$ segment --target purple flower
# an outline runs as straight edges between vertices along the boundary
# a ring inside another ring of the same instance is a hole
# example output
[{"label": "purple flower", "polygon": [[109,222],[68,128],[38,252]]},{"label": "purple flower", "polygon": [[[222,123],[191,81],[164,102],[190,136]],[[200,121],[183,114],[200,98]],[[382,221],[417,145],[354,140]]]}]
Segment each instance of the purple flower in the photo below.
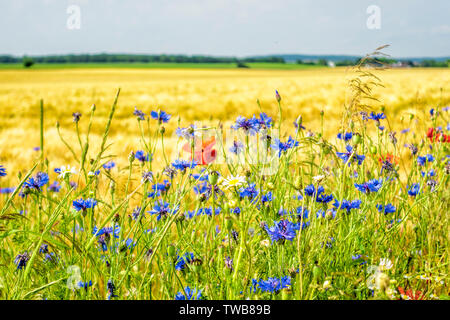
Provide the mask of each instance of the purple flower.
[{"label": "purple flower", "polygon": [[229,151],[237,155],[238,154],[242,151],[244,147],[242,143],[238,141],[234,140],[236,141],[233,141],[233,145],[229,148]]},{"label": "purple flower", "polygon": [[337,134],[337,138],[342,140],[347,141],[351,139],[352,139],[353,135],[352,131],[347,133],[339,133]]},{"label": "purple flower", "polygon": [[4,166],[0,165],[0,177],[5,176],[7,175],[6,170]]},{"label": "purple flower", "polygon": [[172,115],[168,114],[164,111],[160,111],[159,113],[155,111],[151,111],[151,114],[150,114],[153,119],[157,120],[161,123],[166,123],[170,120],[171,116]]},{"label": "purple flower", "polygon": [[184,289],[184,292],[178,292],[175,297],[175,300],[201,300],[202,298],[202,290],[192,289],[188,286],[187,285]]},{"label": "purple flower", "polygon": [[155,203],[152,210],[148,211],[149,213],[153,215],[156,214],[157,216],[157,218],[158,222],[161,218],[161,217],[165,217],[170,213],[174,214],[178,211],[178,207],[171,209],[169,203],[164,202],[163,200],[159,200],[159,203],[158,201],[156,202]]},{"label": "purple flower", "polygon": [[357,184],[357,183],[354,184],[356,188],[360,191],[364,193],[376,192],[381,188],[383,180],[381,178],[379,179],[375,179],[365,182],[361,184]]},{"label": "purple flower", "polygon": [[413,184],[411,187],[409,187],[408,191],[407,191],[410,196],[415,196],[419,194],[420,192],[420,184],[418,183]]},{"label": "purple flower", "polygon": [[283,277],[279,278],[274,277],[270,277],[266,280],[259,279],[261,280],[257,281],[254,279],[252,279],[252,286],[253,292],[256,292],[256,289],[259,289],[264,292],[268,292],[272,293],[277,292],[285,288],[288,288],[291,284],[291,279],[288,275]]},{"label": "purple flower", "polygon": [[394,206],[391,204],[387,204],[383,206],[382,204],[377,204],[376,207],[377,208],[379,212],[383,212],[385,215],[389,213],[394,213],[396,210],[395,206]]},{"label": "purple flower", "polygon": [[140,110],[136,109],[138,108],[136,106],[135,109],[133,113],[133,115],[137,116],[138,121],[145,120],[145,113],[144,113]]},{"label": "purple flower", "polygon": [[286,152],[287,150],[297,146],[299,145],[299,142],[295,140],[290,136],[289,137],[287,142],[282,142],[278,139],[275,139],[274,143],[271,145],[274,150],[278,150],[279,153],[278,156],[281,157],[282,152]]},{"label": "purple flower", "polygon": [[140,150],[137,150],[135,154],[135,158],[142,162],[144,162],[149,161],[149,157],[148,153],[147,156],[144,151]]},{"label": "purple flower", "polygon": [[172,166],[176,169],[182,171],[184,171],[188,168],[194,169],[197,165],[197,163],[193,160],[194,161],[189,161],[181,159],[176,159],[172,164]]},{"label": "purple flower", "polygon": [[89,198],[85,200],[84,201],[81,197],[80,199],[76,200],[73,201],[73,207],[74,207],[76,211],[81,211],[79,210],[85,211],[88,209],[93,208],[97,205],[97,201],[93,199]]},{"label": "purple flower", "polygon": [[248,119],[244,117],[240,116],[238,116],[238,117],[235,124],[231,126],[231,128],[236,130],[243,129],[246,134],[250,134],[254,136],[259,129],[260,125],[259,120],[255,118],[251,119]]},{"label": "purple flower", "polygon": [[114,166],[115,168],[116,163],[112,161],[110,161],[106,163],[103,166],[103,168],[107,170],[111,170]]},{"label": "purple flower", "polygon": [[285,240],[293,241],[296,235],[296,231],[299,230],[299,224],[296,224],[291,222],[287,220],[281,220],[277,222],[275,220],[274,222],[274,226],[270,227],[270,228],[266,225],[265,224],[265,229],[273,242],[279,241],[283,242]]},{"label": "purple flower", "polygon": [[[338,152],[336,152],[337,156],[340,158],[346,163],[348,162],[348,166],[350,166],[351,163],[356,161],[359,164],[357,165],[361,165],[365,158],[365,156],[363,155],[357,155],[355,152],[353,155],[353,148],[349,145],[347,145],[346,148],[347,152],[342,152],[344,153]],[[349,161],[349,160],[351,156],[351,161]]]},{"label": "purple flower", "polygon": [[39,191],[41,191],[41,187],[48,183],[49,181],[49,177],[47,173],[42,172],[38,172],[35,176],[30,178],[24,183],[24,187],[29,189],[33,189]]}]

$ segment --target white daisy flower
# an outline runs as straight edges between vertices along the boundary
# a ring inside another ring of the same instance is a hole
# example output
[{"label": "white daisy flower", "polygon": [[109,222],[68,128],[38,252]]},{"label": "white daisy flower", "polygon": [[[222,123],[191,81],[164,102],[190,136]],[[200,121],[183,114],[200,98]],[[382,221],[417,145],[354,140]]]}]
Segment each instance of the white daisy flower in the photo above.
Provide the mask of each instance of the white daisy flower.
[{"label": "white daisy flower", "polygon": [[71,167],[69,164],[66,168],[66,166],[61,166],[60,171],[60,173],[58,177],[61,179],[65,179],[66,176],[70,176],[72,174],[76,174],[78,173],[75,167]]},{"label": "white daisy flower", "polygon": [[237,187],[238,187],[246,183],[246,181],[244,177],[242,176],[235,176],[231,175],[230,177],[223,179],[222,183],[228,188]]},{"label": "white daisy flower", "polygon": [[381,271],[386,270],[388,270],[392,268],[393,267],[393,263],[389,259],[385,258],[381,258],[380,261],[379,267]]}]

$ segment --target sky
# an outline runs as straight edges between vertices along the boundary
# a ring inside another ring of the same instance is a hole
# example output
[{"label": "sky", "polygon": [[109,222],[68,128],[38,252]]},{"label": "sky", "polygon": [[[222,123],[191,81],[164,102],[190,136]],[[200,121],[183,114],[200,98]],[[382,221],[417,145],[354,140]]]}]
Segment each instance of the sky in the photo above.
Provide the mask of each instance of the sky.
[{"label": "sky", "polygon": [[279,54],[340,54],[363,55],[382,45],[390,44],[384,51],[393,57],[431,57],[450,56],[450,0],[340,0],[131,0],[0,0],[0,54],[17,55],[35,55],[84,53],[196,54],[241,57],[245,56]]}]

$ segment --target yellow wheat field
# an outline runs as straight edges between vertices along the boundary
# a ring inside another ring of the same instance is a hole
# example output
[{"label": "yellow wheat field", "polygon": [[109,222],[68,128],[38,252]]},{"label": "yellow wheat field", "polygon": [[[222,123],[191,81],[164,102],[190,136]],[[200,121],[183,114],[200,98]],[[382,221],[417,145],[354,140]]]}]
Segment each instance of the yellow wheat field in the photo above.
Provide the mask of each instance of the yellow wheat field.
[{"label": "yellow wheat field", "polygon": [[[27,169],[40,154],[32,149],[39,145],[39,100],[43,98],[45,107],[45,155],[54,166],[69,164],[77,165],[58,137],[55,125],[58,120],[61,125],[61,131],[66,139],[78,152],[72,113],[76,111],[81,112],[80,130],[83,136],[87,128],[91,105],[95,104],[97,109],[92,130],[92,153],[96,152],[95,142],[99,141],[117,88],[121,88],[118,106],[108,141],[113,143],[109,152],[119,157],[115,160],[120,168],[126,166],[128,152],[139,149],[139,132],[136,119],[132,114],[135,106],[146,113],[159,108],[173,115],[166,129],[169,150],[172,133],[178,124],[178,114],[181,119],[181,127],[196,121],[217,125],[219,120],[227,127],[238,115],[249,116],[260,111],[256,102],[258,98],[263,110],[276,120],[278,111],[274,93],[278,89],[282,97],[283,117],[290,124],[300,114],[307,129],[318,130],[320,123],[320,110],[324,111],[325,126],[323,135],[330,137],[336,134],[340,122],[344,104],[349,97],[348,80],[355,75],[347,68],[276,71],[272,70],[209,70],[179,69],[175,70],[135,69],[81,69],[0,71],[0,163],[8,167],[11,174]],[[399,120],[390,123],[393,129],[400,130],[408,125],[410,112],[420,116],[430,108],[450,104],[449,86],[450,82],[450,69],[394,69],[376,72],[386,87],[376,89],[374,95],[381,100],[373,104],[375,109],[385,105],[388,118]],[[400,122],[402,116],[407,120]]]}]

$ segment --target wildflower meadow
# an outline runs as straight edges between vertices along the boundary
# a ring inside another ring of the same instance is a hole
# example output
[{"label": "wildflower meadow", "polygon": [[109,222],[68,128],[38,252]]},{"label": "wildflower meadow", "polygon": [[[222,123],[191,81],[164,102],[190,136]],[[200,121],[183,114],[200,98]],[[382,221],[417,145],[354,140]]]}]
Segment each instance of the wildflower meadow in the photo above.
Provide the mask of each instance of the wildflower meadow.
[{"label": "wildflower meadow", "polygon": [[[401,300],[449,299],[449,261],[450,147],[449,106],[439,102],[413,114],[405,113],[401,119],[387,117],[389,106],[372,105],[384,96],[373,98],[370,91],[383,81],[360,63],[348,85],[351,95],[342,105],[335,132],[330,137],[323,135],[331,127],[324,119],[324,112],[316,113],[314,126],[303,120],[301,108],[295,121],[286,121],[283,88],[273,88],[271,98],[277,109],[268,111],[257,101],[258,112],[250,116],[236,113],[232,124],[183,122],[183,113],[172,114],[162,106],[147,108],[131,105],[125,107],[139,142],[128,153],[111,153],[110,131],[122,120],[115,117],[118,104],[125,90],[117,90],[105,121],[97,122],[97,109],[94,104],[88,113],[73,109],[71,119],[59,119],[51,139],[58,142],[60,151],[70,160],[65,163],[54,162],[55,155],[47,151],[46,103],[40,100],[35,135],[40,141],[28,163],[17,163],[15,172],[0,161],[0,298],[16,300],[34,299],[57,300],[133,300],[357,300],[378,299]],[[92,145],[91,130],[102,130],[100,143]],[[166,128],[175,125],[174,138],[169,138]],[[66,139],[70,130],[76,139]]]}]

